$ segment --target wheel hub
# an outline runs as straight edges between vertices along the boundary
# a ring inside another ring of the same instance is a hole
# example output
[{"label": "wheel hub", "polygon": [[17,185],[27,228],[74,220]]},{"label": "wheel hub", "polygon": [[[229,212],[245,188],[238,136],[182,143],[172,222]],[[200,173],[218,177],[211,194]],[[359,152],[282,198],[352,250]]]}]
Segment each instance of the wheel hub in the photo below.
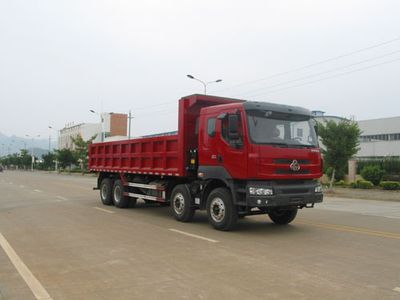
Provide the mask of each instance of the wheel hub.
[{"label": "wheel hub", "polygon": [[107,191],[108,193],[107,187],[104,183],[101,188],[101,196],[104,201],[107,197]]},{"label": "wheel hub", "polygon": [[211,201],[210,209],[210,213],[212,218],[215,222],[220,222],[224,219],[225,215],[225,207],[224,203],[221,198],[217,198],[219,197],[215,198]]},{"label": "wheel hub", "polygon": [[184,198],[182,194],[181,193],[177,193],[174,198],[173,201],[173,207],[175,212],[180,215],[181,214],[184,212],[185,205],[184,200]]},{"label": "wheel hub", "polygon": [[121,198],[121,188],[118,186],[116,186],[114,190],[114,198],[116,202],[120,202]]}]

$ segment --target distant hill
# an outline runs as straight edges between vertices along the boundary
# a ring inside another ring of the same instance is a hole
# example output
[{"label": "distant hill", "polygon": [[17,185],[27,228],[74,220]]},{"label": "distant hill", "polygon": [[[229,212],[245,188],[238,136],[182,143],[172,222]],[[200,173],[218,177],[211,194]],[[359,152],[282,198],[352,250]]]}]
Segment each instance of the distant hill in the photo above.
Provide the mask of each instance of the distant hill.
[{"label": "distant hill", "polygon": [[[14,153],[19,153],[22,149],[26,149],[30,154],[32,151],[32,139],[30,138],[19,137],[14,135],[12,136],[7,136],[0,132],[0,157],[3,156]],[[34,139],[33,144],[34,156],[40,157],[44,154],[48,153],[49,143],[49,139]],[[52,140],[51,147],[52,152],[56,147],[58,141]]]}]

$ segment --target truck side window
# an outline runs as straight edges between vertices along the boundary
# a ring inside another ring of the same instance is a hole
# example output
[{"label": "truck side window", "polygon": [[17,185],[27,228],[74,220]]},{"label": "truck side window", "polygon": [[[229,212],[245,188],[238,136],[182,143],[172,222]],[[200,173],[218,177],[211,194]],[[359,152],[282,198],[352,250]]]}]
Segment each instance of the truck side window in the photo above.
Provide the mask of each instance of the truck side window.
[{"label": "truck side window", "polygon": [[[239,120],[239,129],[238,127],[239,134],[239,138],[236,140],[230,140],[228,132],[229,122],[228,118],[225,118],[221,120],[221,135],[224,140],[229,144],[232,146],[238,146],[238,145],[242,143],[242,135],[243,133],[241,123]],[[239,144],[238,143],[239,141]]]},{"label": "truck side window", "polygon": [[208,127],[207,125],[208,129],[206,130],[208,130],[208,134],[210,137],[214,137],[215,136],[216,128],[216,118],[209,118],[208,121]]}]

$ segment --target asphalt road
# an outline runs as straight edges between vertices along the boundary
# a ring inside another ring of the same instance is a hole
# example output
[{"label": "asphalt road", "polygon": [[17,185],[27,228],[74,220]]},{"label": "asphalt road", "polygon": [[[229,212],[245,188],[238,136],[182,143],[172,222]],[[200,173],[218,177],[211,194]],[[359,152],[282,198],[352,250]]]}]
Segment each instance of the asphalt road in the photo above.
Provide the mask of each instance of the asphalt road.
[{"label": "asphalt road", "polygon": [[400,299],[400,202],[335,199],[330,198],[316,208],[301,210],[293,224],[284,227],[275,225],[264,215],[242,218],[235,232],[219,232],[209,226],[204,212],[198,212],[193,223],[179,223],[173,219],[168,208],[139,203],[137,208],[121,209],[101,205],[98,192],[92,190],[96,178],[39,173],[8,171],[0,174],[0,299],[248,299]]}]

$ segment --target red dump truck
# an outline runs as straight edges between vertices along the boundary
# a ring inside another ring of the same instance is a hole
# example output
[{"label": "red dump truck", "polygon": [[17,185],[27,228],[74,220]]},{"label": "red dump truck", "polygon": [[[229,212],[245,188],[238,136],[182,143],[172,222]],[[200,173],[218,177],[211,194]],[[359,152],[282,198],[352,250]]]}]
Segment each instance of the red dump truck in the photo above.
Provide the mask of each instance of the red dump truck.
[{"label": "red dump truck", "polygon": [[267,214],[275,224],[288,224],[296,217],[298,209],[312,206],[323,199],[322,188],[317,179],[322,176],[322,160],[314,123],[309,110],[298,107],[196,94],[184,97],[179,102],[179,112],[178,129],[176,133],[162,134],[120,141],[96,143],[89,146],[89,170],[98,173],[97,187],[103,204],[122,208],[134,206],[139,199],[171,206],[171,212],[178,221],[187,222],[191,221],[196,210],[206,210],[210,224],[215,228],[221,230],[229,230],[234,227],[239,217],[258,214]]}]

